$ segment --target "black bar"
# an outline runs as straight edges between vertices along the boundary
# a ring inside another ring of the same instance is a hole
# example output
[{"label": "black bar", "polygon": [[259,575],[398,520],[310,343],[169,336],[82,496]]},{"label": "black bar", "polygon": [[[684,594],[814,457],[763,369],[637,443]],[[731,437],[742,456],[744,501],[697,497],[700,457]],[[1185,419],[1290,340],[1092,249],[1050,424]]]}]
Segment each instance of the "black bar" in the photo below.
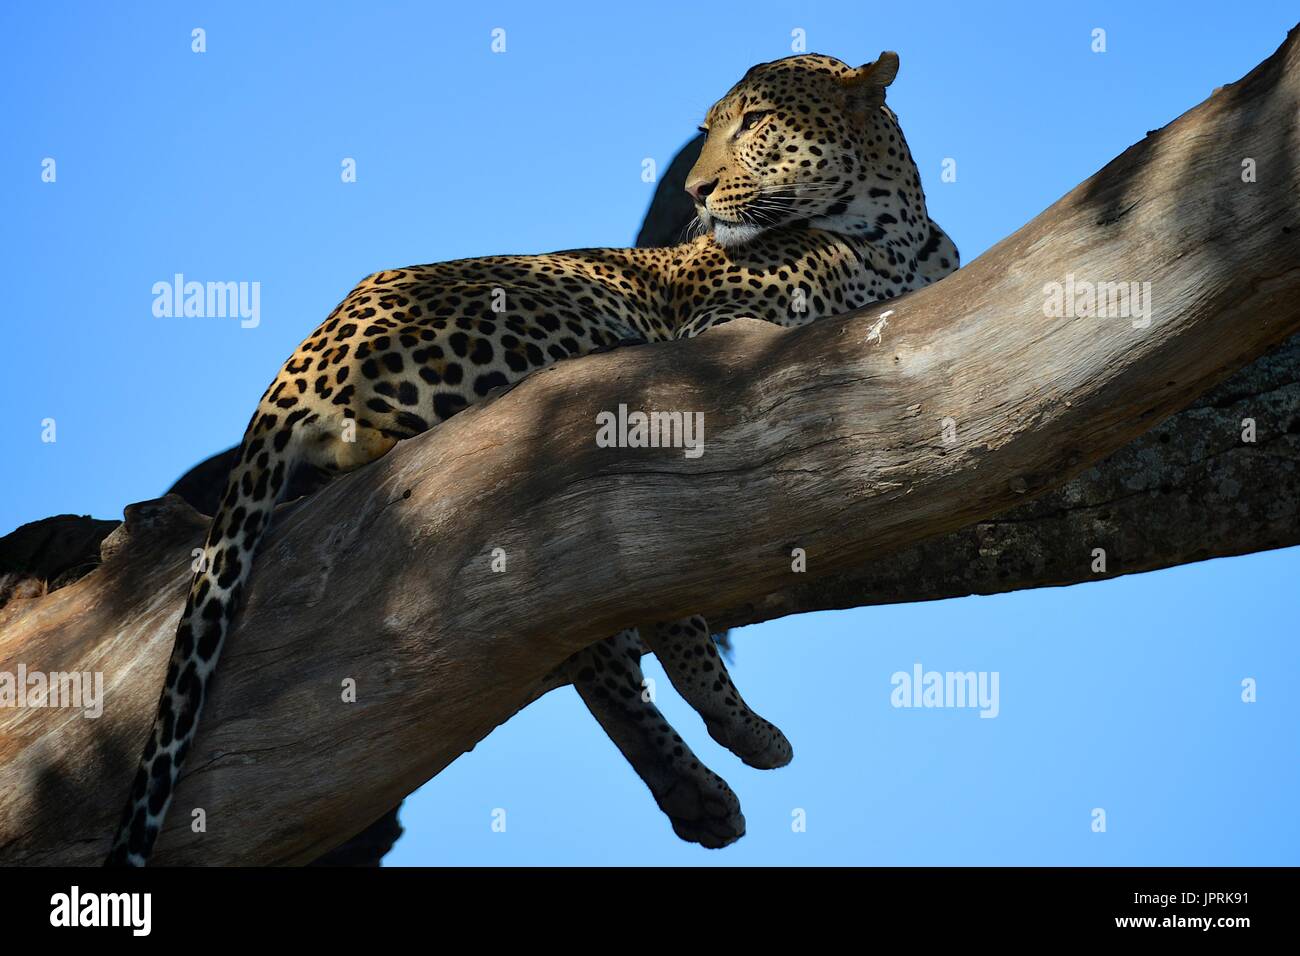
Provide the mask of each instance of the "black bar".
[{"label": "black bar", "polygon": [[[247,944],[287,937],[294,942],[399,941],[409,932],[431,945],[498,944],[503,935],[532,934],[534,945],[577,931],[574,941],[603,926],[665,945],[697,938],[720,942],[754,934],[761,943],[768,931],[799,932],[802,925],[818,939],[829,929],[841,929],[866,944],[877,931],[906,931],[919,945],[948,938],[974,941],[1096,937],[1185,940],[1197,936],[1229,944],[1256,930],[1286,931],[1292,914],[1284,912],[1297,871],[1285,868],[880,868],[709,868],[691,869],[163,869],[120,871],[64,869],[0,870],[0,915],[7,945],[35,936],[53,939],[70,935],[133,941],[132,915],[142,925],[144,896],[136,897],[136,910],[119,909],[121,926],[53,926],[52,921],[72,922],[73,886],[77,887],[77,922],[121,906],[122,897],[103,901],[98,894],[148,894],[149,938],[209,945],[222,942]],[[608,947],[623,946],[627,935],[606,937]]]}]

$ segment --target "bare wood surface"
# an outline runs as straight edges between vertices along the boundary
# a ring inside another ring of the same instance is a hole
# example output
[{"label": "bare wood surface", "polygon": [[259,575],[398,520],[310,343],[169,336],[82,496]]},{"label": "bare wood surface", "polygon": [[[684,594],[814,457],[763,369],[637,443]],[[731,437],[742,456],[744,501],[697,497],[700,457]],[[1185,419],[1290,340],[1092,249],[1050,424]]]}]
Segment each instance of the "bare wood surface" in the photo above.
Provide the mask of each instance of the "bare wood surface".
[{"label": "bare wood surface", "polygon": [[[809,575],[798,584],[728,608],[714,617],[720,627],[735,627],[791,613],[1001,593],[1030,588],[1078,584],[1216,558],[1300,545],[1300,336],[1294,336],[1176,414],[1063,485],[1003,513],[862,564],[827,574]],[[1098,569],[1093,550],[1105,550],[1105,569]],[[1253,422],[1253,442],[1242,439]]]},{"label": "bare wood surface", "polygon": [[[1248,76],[1137,145],[974,263],[933,287],[853,316],[792,330],[738,321],[690,342],[627,349],[552,366],[499,399],[471,409],[304,503],[285,507],[261,557],[157,857],[157,863],[298,863],[318,856],[378,816],[515,712],[566,655],[624,625],[700,611],[717,618],[793,588],[790,550],[806,550],[810,577],[845,570],[992,517],[1081,473],[1300,329],[1300,150],[1296,150],[1300,47],[1295,30],[1281,50]],[[0,610],[0,669],[102,670],[108,694],[103,718],[89,721],[63,709],[0,709],[0,862],[85,863],[100,859],[155,702],[203,519],[173,497],[130,508],[127,522],[105,541],[105,562],[88,576],[43,598],[13,601]],[[669,449],[597,449],[594,415],[619,406],[704,412],[707,453],[695,460]],[[1151,281],[1156,312],[1147,329],[1120,319],[1046,319],[1043,285],[1070,275],[1090,281]],[[1255,158],[1260,181],[1241,182],[1241,158]],[[505,574],[489,570],[494,547],[509,556]],[[207,832],[191,831],[191,809],[206,811]],[[357,703],[340,700],[343,680],[357,681]],[[955,421],[957,440],[945,442],[940,421]]]}]

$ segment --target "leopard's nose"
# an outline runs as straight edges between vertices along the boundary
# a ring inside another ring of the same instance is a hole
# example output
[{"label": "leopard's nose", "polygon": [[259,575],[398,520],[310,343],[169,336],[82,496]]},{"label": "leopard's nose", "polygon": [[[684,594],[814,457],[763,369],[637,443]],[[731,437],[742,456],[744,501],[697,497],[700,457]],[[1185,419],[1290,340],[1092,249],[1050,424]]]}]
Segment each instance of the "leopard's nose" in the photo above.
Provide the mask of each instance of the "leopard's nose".
[{"label": "leopard's nose", "polygon": [[686,184],[685,189],[695,202],[699,204],[703,204],[705,200],[714,190],[718,184],[718,180],[707,181],[703,179],[698,179]]}]

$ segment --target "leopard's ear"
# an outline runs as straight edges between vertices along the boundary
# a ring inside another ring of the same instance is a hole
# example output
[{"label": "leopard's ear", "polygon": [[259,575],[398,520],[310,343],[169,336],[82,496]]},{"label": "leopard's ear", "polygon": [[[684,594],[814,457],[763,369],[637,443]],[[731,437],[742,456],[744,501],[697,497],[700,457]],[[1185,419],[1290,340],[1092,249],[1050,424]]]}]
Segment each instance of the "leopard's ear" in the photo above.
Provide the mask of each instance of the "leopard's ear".
[{"label": "leopard's ear", "polygon": [[896,52],[883,51],[875,61],[864,65],[843,77],[841,81],[846,88],[850,104],[857,109],[866,110],[878,108],[884,104],[885,90],[896,78],[899,67],[899,58]]}]

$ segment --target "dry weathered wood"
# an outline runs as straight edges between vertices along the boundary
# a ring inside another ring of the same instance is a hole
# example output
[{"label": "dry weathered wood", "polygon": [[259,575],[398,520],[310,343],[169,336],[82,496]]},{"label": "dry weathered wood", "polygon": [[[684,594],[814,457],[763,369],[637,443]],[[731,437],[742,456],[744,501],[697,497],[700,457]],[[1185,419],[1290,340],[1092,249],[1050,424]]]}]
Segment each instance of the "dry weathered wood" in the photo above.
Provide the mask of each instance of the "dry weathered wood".
[{"label": "dry weathered wood", "polygon": [[[571,652],[625,624],[699,611],[715,615],[791,586],[790,549],[806,549],[810,575],[830,573],[993,516],[1089,467],[1300,328],[1300,161],[1289,143],[1300,101],[1300,43],[1297,33],[1252,74],[1138,144],[985,256],[936,286],[854,316],[787,332],[759,323],[733,323],[694,341],[618,351],[552,367],[496,401],[471,409],[299,506],[286,506],[261,558],[156,861],[292,863],[313,858],[381,813],[515,712],[551,668]],[[133,508],[95,573],[38,601],[16,601],[0,611],[0,669],[104,670],[110,696],[99,721],[48,710],[0,711],[0,858],[5,862],[92,862],[100,857],[150,719],[202,520],[171,498]],[[707,453],[694,461],[668,449],[597,449],[593,417],[619,405],[704,412]],[[1152,281],[1156,315],[1145,330],[1119,319],[1045,319],[1043,283],[1077,279]],[[1260,182],[1241,183],[1240,161],[1255,158]],[[190,832],[192,807],[207,811],[207,833]],[[340,682],[357,680],[358,702],[340,702]],[[489,570],[494,547],[509,556],[505,574]],[[958,440],[944,442],[941,419],[955,421]]]},{"label": "dry weathered wood", "polygon": [[[835,573],[808,576],[798,584],[727,609],[714,617],[718,626],[735,627],[791,613],[1007,592],[1028,588],[1076,584],[1214,558],[1300,545],[1300,336],[1294,336],[1281,347],[1250,364],[1186,408],[1062,486],[985,521]],[[1105,571],[1095,568],[1093,548],[1105,549]],[[1255,424],[1254,442],[1243,440],[1247,419]]]}]

